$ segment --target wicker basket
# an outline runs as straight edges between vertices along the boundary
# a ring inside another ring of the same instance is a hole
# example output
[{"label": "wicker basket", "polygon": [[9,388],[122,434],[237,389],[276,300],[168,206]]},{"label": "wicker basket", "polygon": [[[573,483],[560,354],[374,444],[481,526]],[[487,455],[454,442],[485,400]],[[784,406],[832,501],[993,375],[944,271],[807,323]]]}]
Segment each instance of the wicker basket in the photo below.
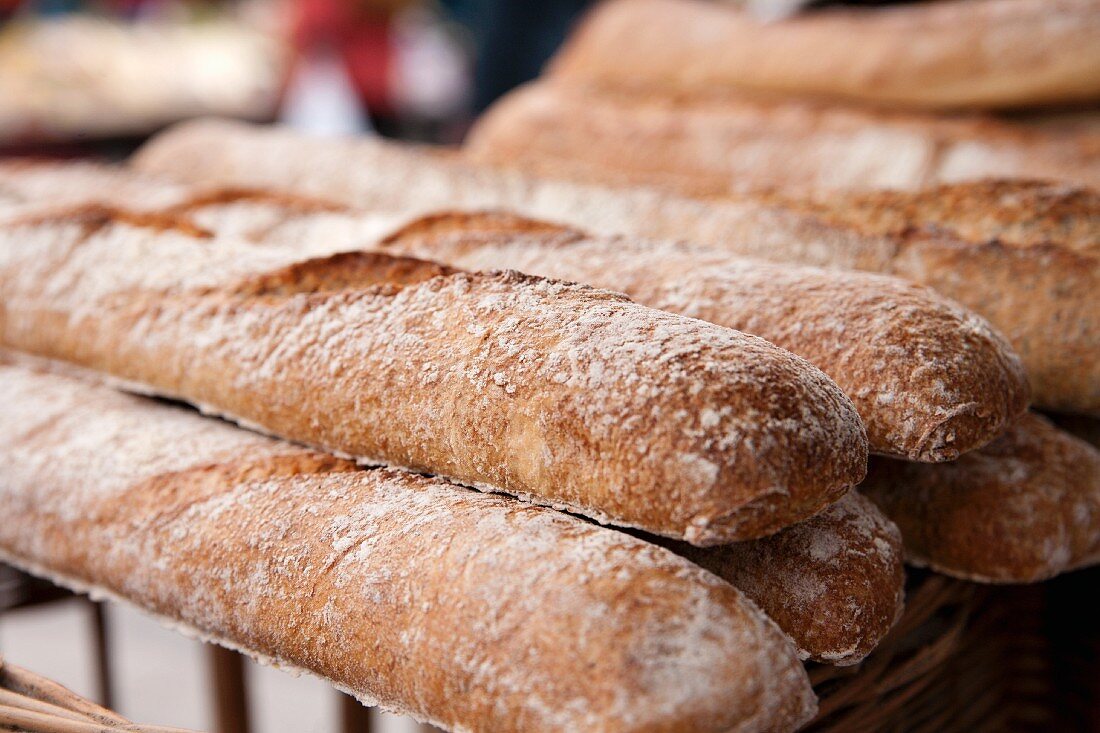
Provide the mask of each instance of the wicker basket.
[{"label": "wicker basket", "polygon": [[[1068,719],[1065,692],[1057,682],[1052,637],[1044,625],[1047,589],[1042,586],[1015,588],[988,588],[918,571],[911,571],[906,610],[897,627],[862,665],[846,668],[812,665],[809,673],[821,700],[819,717],[806,729],[818,733],[904,732],[909,733],[974,733],[1010,731],[1087,730],[1079,724],[1091,713],[1085,712]],[[1088,665],[1095,680],[1095,656]]]},{"label": "wicker basket", "polygon": [[111,731],[126,731],[130,733],[192,733],[176,728],[137,725],[113,712],[77,695],[66,688],[48,679],[16,666],[7,664],[0,657],[0,731],[28,731],[32,733],[107,733]]}]

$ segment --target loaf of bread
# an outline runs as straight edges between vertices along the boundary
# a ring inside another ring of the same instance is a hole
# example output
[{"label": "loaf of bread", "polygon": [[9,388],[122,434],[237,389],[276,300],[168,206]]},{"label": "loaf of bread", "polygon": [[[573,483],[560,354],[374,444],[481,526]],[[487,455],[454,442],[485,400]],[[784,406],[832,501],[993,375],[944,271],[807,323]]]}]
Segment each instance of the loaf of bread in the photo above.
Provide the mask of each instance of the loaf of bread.
[{"label": "loaf of bread", "polygon": [[[896,279],[862,273],[841,273],[737,258],[712,248],[625,238],[592,238],[580,232],[506,214],[441,214],[419,220],[383,240],[387,251],[436,260],[469,270],[513,269],[532,274],[577,281],[623,292],[638,302],[758,335],[811,361],[833,378],[852,400],[866,424],[871,451],[921,461],[948,461],[995,438],[1027,408],[1027,384],[1017,356],[984,321],[931,291]],[[328,216],[320,221],[315,236],[323,237]],[[290,236],[298,236],[304,229],[290,224]]]},{"label": "loaf of bread", "polygon": [[843,99],[874,105],[935,110],[967,108],[1018,108],[1046,105],[1090,104],[1100,100],[1100,11],[1096,0],[946,0],[877,8],[829,9],[768,24],[728,4],[690,0],[609,0],[596,6],[551,64],[552,78],[625,89],[669,89],[710,96],[736,91]]},{"label": "loaf of bread", "polygon": [[169,206],[186,193],[185,187],[176,186],[162,177],[150,176],[108,165],[81,161],[51,161],[8,159],[0,159],[0,217],[9,217],[19,214],[25,215],[36,211],[40,212],[81,203],[93,198],[103,203],[124,205],[130,208]]},{"label": "loaf of bread", "polygon": [[[620,290],[640,303],[756,334],[811,361],[832,377],[852,400],[865,423],[871,451],[923,461],[950,460],[995,438],[1027,408],[1027,387],[1017,356],[982,320],[928,290],[890,278],[860,273],[840,273],[740,259],[712,248],[665,242],[589,237],[579,231],[503,213],[448,213],[429,215],[386,237],[379,246],[384,251],[442,262],[467,270],[509,269]],[[342,213],[314,199],[299,197],[297,205],[284,193],[267,197],[256,191],[201,195],[175,207],[204,228],[294,250],[303,242],[323,242],[335,248],[353,248],[370,242],[377,216],[346,208]]]},{"label": "loaf of bread", "polygon": [[831,380],[809,363],[755,336],[635,304],[619,294],[509,272],[468,273],[420,260],[359,252],[328,254],[323,240],[290,251],[212,235],[185,218],[157,212],[140,214],[95,206],[7,223],[0,232],[0,340],[9,347],[103,371],[139,389],[183,400],[273,434],[355,457],[363,462],[411,468],[582,513],[593,518],[707,546],[762,536],[814,514],[864,477],[867,447],[864,429],[851,402]]},{"label": "loaf of bread", "polygon": [[[840,273],[737,258],[713,248],[635,239],[590,237],[578,231],[505,213],[449,213],[431,214],[386,237],[379,247],[385,251],[438,261],[469,270],[512,269],[536,275],[580,282],[623,292],[640,303],[758,335],[811,361],[833,378],[852,400],[865,423],[871,451],[923,461],[950,460],[993,439],[1027,408],[1027,387],[1017,356],[982,320],[928,290],[891,278],[859,273]],[[335,248],[355,248],[371,242],[381,216],[308,198],[238,191],[197,196],[174,207],[202,227],[270,245],[298,249],[302,242],[323,242]]]},{"label": "loaf of bread", "polygon": [[363,700],[459,731],[792,731],[814,713],[814,696],[792,645],[763,613],[730,585],[666,550],[561,513],[388,468],[358,470],[349,462],[259,436],[177,407],[161,405],[66,377],[0,366],[0,512],[0,556],[10,563],[78,590],[125,600],[197,635],[283,666],[312,671]]},{"label": "loaf of bread", "polygon": [[1014,583],[1041,581],[1065,571],[1100,562],[1100,450],[1060,430],[1033,413],[1020,420],[999,440],[954,462],[934,465],[875,459],[862,489],[900,527],[909,560],[956,577],[989,582]]},{"label": "loaf of bread", "polygon": [[316,140],[286,132],[221,122],[202,121],[175,128],[154,139],[134,160],[137,169],[194,183],[287,188],[363,207],[422,211],[461,207],[501,207],[531,216],[572,224],[596,233],[683,240],[716,246],[736,254],[784,262],[894,274],[934,288],[990,320],[1021,356],[1037,405],[1060,411],[1100,413],[1100,196],[1090,189],[1026,182],[992,182],[947,186],[916,193],[837,194],[822,202],[784,199],[768,195],[694,198],[649,188],[619,188],[531,177],[517,170],[496,170],[369,140]]},{"label": "loaf of bread", "polygon": [[902,540],[896,526],[859,492],[851,492],[819,514],[770,537],[721,547],[700,548],[667,539],[658,542],[727,580],[749,596],[792,637],[804,659],[842,666],[859,663],[872,651],[893,626],[903,609],[904,579]]},{"label": "loaf of bread", "polygon": [[740,97],[717,100],[685,100],[672,95],[631,95],[539,81],[509,93],[479,118],[467,137],[464,151],[473,160],[572,178],[669,186],[686,193],[718,194],[775,188],[789,194],[834,189],[919,189],[933,185],[994,177],[1036,178],[1100,187],[1100,130],[1053,125],[1016,119],[886,112],[797,100],[769,101]]}]

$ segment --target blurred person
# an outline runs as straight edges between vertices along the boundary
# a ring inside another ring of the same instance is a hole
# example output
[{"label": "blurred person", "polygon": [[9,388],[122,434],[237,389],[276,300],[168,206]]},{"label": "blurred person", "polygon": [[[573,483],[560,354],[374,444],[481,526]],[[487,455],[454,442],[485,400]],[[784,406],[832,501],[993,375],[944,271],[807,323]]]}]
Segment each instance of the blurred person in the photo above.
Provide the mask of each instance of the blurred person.
[{"label": "blurred person", "polygon": [[284,121],[315,132],[344,133],[371,126],[386,136],[432,139],[451,137],[440,131],[453,119],[465,116],[469,86],[462,52],[432,12],[433,4],[414,0],[297,0],[292,21],[293,69],[284,102]]},{"label": "blurred person", "polygon": [[467,26],[473,34],[475,49],[474,92],[473,106],[476,112],[483,111],[496,99],[514,87],[538,76],[545,64],[560,45],[578,18],[594,0],[444,0],[444,4],[459,22]]}]

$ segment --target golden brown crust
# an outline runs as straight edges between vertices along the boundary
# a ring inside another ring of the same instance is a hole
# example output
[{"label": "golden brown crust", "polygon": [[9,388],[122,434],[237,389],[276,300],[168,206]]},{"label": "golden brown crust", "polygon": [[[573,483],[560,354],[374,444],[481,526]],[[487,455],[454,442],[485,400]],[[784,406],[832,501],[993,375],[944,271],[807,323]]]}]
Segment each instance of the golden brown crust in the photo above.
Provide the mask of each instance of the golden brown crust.
[{"label": "golden brown crust", "polygon": [[853,491],[818,515],[764,539],[720,547],[700,548],[668,540],[658,542],[732,583],[759,605],[796,642],[801,656],[819,662],[843,666],[859,663],[874,649],[898,619],[903,608],[904,580],[902,541],[897,527],[868,500]]},{"label": "golden brown crust", "polygon": [[551,64],[551,77],[617,88],[681,90],[700,95],[719,95],[737,90],[822,97],[917,109],[1003,108],[1090,103],[1100,99],[1100,18],[1095,0],[949,0],[873,9],[835,9],[803,14],[775,23],[762,22],[728,4],[680,0],[613,0],[597,5]]},{"label": "golden brown crust", "polygon": [[823,195],[807,201],[785,200],[786,205],[813,213],[828,224],[853,228],[866,235],[902,238],[924,235],[929,238],[945,231],[967,243],[980,244],[996,241],[1008,246],[1027,247],[1054,245],[1084,256],[1100,257],[1100,193],[1097,189],[1029,180],[1005,180],[990,179],[958,184],[936,186],[909,193],[885,191]]},{"label": "golden brown crust", "polygon": [[[853,401],[867,426],[871,451],[923,461],[950,460],[991,440],[1027,408],[1027,388],[1018,360],[1001,338],[982,321],[935,294],[912,285],[872,275],[833,272],[748,261],[712,249],[665,242],[594,238],[558,225],[499,212],[441,212],[417,218],[381,241],[385,250],[446,262],[470,270],[513,270],[610,288],[649,306],[694,317],[758,335],[811,361],[833,378]],[[199,220],[211,231],[230,232],[250,241],[301,250],[303,241],[322,241],[334,249],[373,244],[362,236],[373,214],[293,194],[225,191],[200,193],[173,208]],[[353,251],[338,256],[347,261],[338,273],[342,282],[346,268],[370,255]],[[263,282],[284,277],[281,272],[258,279]]]},{"label": "golden brown crust", "polygon": [[[923,461],[951,460],[994,439],[1027,408],[1028,390],[1021,365],[1004,340],[980,319],[930,291],[889,278],[859,273],[839,273],[738,259],[712,249],[681,244],[621,238],[590,238],[581,232],[507,214],[450,212],[430,215],[413,222],[381,242],[386,250],[445,262],[470,270],[510,269],[610,288],[650,306],[756,334],[811,361],[832,377],[851,399],[866,424],[871,451]],[[325,220],[320,222],[315,235],[323,236]]]},{"label": "golden brown crust", "polygon": [[[1000,184],[992,191],[975,185],[957,199],[968,207],[953,214],[951,228],[924,228],[916,221],[908,238],[868,233],[857,227],[824,222],[816,205],[766,196],[692,198],[654,189],[605,187],[529,177],[520,172],[440,159],[369,141],[310,141],[290,133],[208,121],[184,125],[157,138],[135,160],[140,170],[205,184],[280,185],[365,208],[428,210],[471,206],[507,208],[530,216],[571,223],[592,232],[690,241],[717,246],[736,254],[783,262],[891,273],[931,287],[973,309],[1006,335],[1023,360],[1037,405],[1065,411],[1092,412],[1100,411],[1100,303],[1100,264],[1089,248],[1059,241],[1056,230],[1047,246],[1017,247],[995,240],[971,244],[952,231],[967,231],[961,221],[981,222],[1016,189],[1026,196],[1044,188],[1043,200],[1078,196],[1075,188],[1020,182]],[[1065,229],[1086,242],[1096,217],[1089,213]],[[998,232],[1023,231],[1000,223]],[[1019,221],[1027,220],[1027,208],[1019,209]],[[906,194],[894,193],[899,207]]]},{"label": "golden brown crust", "polygon": [[357,470],[348,462],[271,440],[191,413],[64,377],[0,365],[0,512],[0,554],[20,566],[126,600],[175,623],[263,659],[316,672],[366,700],[454,729],[476,731],[791,731],[813,714],[813,694],[792,646],[759,610],[725,582],[658,547],[559,513],[392,469]]},{"label": "golden brown crust", "polygon": [[70,215],[10,224],[0,236],[0,281],[3,285],[0,338],[10,347],[73,362],[280,435],[365,460],[448,476],[465,483],[575,510],[591,517],[705,545],[763,536],[817,512],[863,478],[867,442],[857,412],[838,387],[812,365],[754,336],[643,307],[609,292],[512,273],[466,273],[382,254],[317,257],[220,237],[195,237],[187,227],[163,228],[166,217],[152,215],[153,229],[129,214],[102,225],[111,212],[82,209]]},{"label": "golden brown crust", "polygon": [[876,459],[861,489],[900,527],[909,559],[944,573],[973,580],[1006,583],[1032,582],[1050,578],[1062,572],[1100,562],[1100,451],[1060,430],[1033,413],[1023,418],[998,441],[957,461],[933,466]]},{"label": "golden brown crust", "polygon": [[516,167],[545,175],[629,185],[661,185],[688,195],[719,194],[776,188],[790,194],[843,189],[919,189],[933,185],[994,177],[1043,179],[1100,187],[1100,133],[1087,128],[1056,128],[1022,119],[884,112],[853,107],[822,105],[802,100],[765,101],[740,97],[711,101],[684,99],[674,94],[627,94],[541,81],[510,92],[481,116],[468,135],[463,150],[475,161]]}]

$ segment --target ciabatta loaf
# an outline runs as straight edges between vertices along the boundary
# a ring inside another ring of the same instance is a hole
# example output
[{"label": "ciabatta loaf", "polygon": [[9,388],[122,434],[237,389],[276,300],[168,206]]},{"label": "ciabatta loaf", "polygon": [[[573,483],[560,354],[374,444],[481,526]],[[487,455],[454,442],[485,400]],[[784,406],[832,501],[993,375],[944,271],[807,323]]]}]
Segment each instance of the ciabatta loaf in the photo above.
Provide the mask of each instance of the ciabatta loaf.
[{"label": "ciabatta loaf", "polygon": [[180,126],[153,140],[134,160],[139,169],[195,183],[287,188],[363,207],[391,210],[411,209],[423,212],[456,207],[497,207],[577,226],[596,233],[685,240],[720,247],[731,253],[783,262],[888,273],[928,285],[988,319],[1021,355],[1037,405],[1068,412],[1100,412],[1100,200],[1095,191],[1067,186],[1014,181],[947,186],[918,193],[839,194],[822,201],[784,199],[773,195],[694,198],[651,188],[621,188],[532,177],[518,170],[497,170],[368,140],[313,140],[283,131],[206,121]]},{"label": "ciabatta loaf", "polygon": [[597,5],[551,64],[553,78],[628,89],[674,89],[708,96],[745,90],[766,94],[788,94],[843,99],[876,105],[921,109],[1004,108],[1093,103],[1100,99],[1100,7],[1095,0],[952,0],[906,4],[883,8],[828,9],[769,24],[725,3],[694,0],[611,0]]},{"label": "ciabatta loaf", "polygon": [[583,513],[590,517],[704,545],[761,537],[813,514],[844,494],[865,473],[866,436],[856,411],[844,393],[815,366],[761,339],[686,317],[649,309],[606,291],[507,272],[468,273],[420,260],[353,251],[324,257],[325,241],[291,251],[213,235],[185,219],[162,213],[137,214],[95,206],[8,223],[0,232],[0,340],[9,347],[103,371],[142,390],[185,400],[274,434],[356,457],[364,462],[412,468]]},{"label": "ciabatta loaf", "polygon": [[789,194],[838,189],[919,189],[934,185],[994,177],[1041,179],[1095,187],[1100,186],[1100,133],[1096,129],[983,116],[948,116],[877,111],[796,100],[768,101],[739,97],[714,101],[678,99],[675,95],[630,95],[537,81],[507,94],[480,117],[467,137],[463,151],[473,160],[582,179],[668,186],[670,182],[686,193],[718,194],[775,188]]},{"label": "ciabatta loaf", "polygon": [[73,588],[123,599],[201,636],[278,664],[312,671],[367,702],[463,731],[792,731],[814,713],[814,696],[792,645],[755,605],[725,582],[666,550],[560,513],[391,469],[358,470],[349,462],[262,437],[192,413],[65,377],[0,366],[0,512],[0,557]]},{"label": "ciabatta loaf", "polygon": [[1100,562],[1100,451],[1033,414],[1023,418],[1001,438],[989,446],[950,463],[928,465],[876,459],[861,489],[899,525],[910,560],[956,577],[991,582],[1016,583],[1044,580],[1066,571]]}]

